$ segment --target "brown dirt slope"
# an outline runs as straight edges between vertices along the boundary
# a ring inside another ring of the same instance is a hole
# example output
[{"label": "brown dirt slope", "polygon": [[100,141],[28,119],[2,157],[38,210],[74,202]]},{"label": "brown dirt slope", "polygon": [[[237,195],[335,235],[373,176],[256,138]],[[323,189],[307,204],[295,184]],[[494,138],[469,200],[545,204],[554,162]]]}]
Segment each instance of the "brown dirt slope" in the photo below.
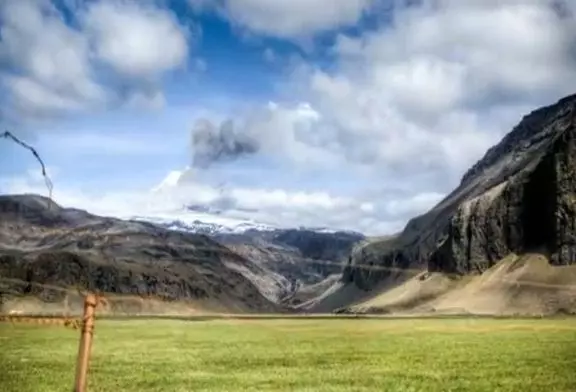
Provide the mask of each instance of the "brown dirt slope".
[{"label": "brown dirt slope", "polygon": [[390,289],[383,291],[367,300],[357,302],[349,307],[350,311],[364,313],[376,312],[381,313],[418,313],[463,314],[520,315],[546,315],[560,313],[576,313],[576,266],[552,266],[544,255],[535,253],[520,255],[511,254],[480,275],[458,276],[441,273],[423,272]]}]

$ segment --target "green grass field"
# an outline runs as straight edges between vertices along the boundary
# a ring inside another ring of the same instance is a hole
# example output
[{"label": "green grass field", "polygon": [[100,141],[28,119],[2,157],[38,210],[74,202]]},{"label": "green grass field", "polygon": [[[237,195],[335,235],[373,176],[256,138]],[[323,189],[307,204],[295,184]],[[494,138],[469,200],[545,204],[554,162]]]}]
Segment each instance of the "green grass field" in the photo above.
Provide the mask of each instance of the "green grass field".
[{"label": "green grass field", "polygon": [[[99,320],[96,329],[89,379],[90,391],[392,391],[576,391],[576,318],[530,320],[458,319],[337,319],[319,320],[307,319],[186,321],[164,320],[137,320],[129,321]],[[68,391],[72,389],[79,332],[61,327],[0,323],[0,391]]]}]

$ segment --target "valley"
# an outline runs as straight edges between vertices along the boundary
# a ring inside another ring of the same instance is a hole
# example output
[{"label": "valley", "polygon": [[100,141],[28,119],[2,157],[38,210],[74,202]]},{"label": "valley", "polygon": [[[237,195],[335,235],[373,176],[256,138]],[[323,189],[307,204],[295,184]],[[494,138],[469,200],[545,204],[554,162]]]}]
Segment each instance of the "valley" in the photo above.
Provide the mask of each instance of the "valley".
[{"label": "valley", "polygon": [[187,303],[177,311],[248,312],[312,312],[440,314],[548,314],[576,312],[576,275],[575,271],[576,205],[576,96],[569,96],[552,105],[538,109],[525,116],[522,121],[465,174],[457,188],[426,213],[410,220],[401,233],[368,238],[358,233],[304,228],[285,229],[251,222],[203,222],[197,219],[176,221],[139,217],[129,220],[96,216],[84,211],[63,207],[38,195],[0,195],[0,276],[5,280],[1,287],[4,309],[21,306],[18,297],[25,296],[48,302],[62,301],[62,295],[41,285],[90,290],[116,295],[129,295],[157,301],[155,305],[130,305],[130,311],[139,312],[150,306],[162,314],[162,302],[170,303],[165,312],[172,311],[176,303]]}]

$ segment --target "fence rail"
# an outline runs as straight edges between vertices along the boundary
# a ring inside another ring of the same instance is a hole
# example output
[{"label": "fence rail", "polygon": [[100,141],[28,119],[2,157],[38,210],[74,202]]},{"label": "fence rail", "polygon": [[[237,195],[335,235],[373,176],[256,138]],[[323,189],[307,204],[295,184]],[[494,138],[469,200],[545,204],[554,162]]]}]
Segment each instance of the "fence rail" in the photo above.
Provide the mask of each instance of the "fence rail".
[{"label": "fence rail", "polygon": [[88,370],[91,352],[92,341],[95,324],[95,312],[97,307],[106,302],[102,297],[92,294],[87,294],[84,299],[84,311],[81,318],[72,318],[68,316],[60,314],[37,314],[35,315],[27,314],[17,311],[12,311],[5,315],[0,314],[0,322],[9,322],[14,324],[21,323],[40,325],[50,325],[61,326],[81,331],[78,350],[75,381],[73,392],[86,392]]}]

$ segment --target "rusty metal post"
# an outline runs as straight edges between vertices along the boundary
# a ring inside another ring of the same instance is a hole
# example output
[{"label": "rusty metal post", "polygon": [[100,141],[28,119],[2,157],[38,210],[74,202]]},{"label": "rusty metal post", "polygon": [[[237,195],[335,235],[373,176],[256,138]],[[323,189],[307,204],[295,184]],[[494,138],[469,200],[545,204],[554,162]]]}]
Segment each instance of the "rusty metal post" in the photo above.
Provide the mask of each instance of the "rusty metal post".
[{"label": "rusty metal post", "polygon": [[85,298],[84,305],[84,311],[82,323],[81,336],[77,360],[77,364],[75,384],[74,392],[86,392],[87,374],[90,356],[94,325],[95,308],[98,302],[96,296],[92,294],[88,294]]}]

